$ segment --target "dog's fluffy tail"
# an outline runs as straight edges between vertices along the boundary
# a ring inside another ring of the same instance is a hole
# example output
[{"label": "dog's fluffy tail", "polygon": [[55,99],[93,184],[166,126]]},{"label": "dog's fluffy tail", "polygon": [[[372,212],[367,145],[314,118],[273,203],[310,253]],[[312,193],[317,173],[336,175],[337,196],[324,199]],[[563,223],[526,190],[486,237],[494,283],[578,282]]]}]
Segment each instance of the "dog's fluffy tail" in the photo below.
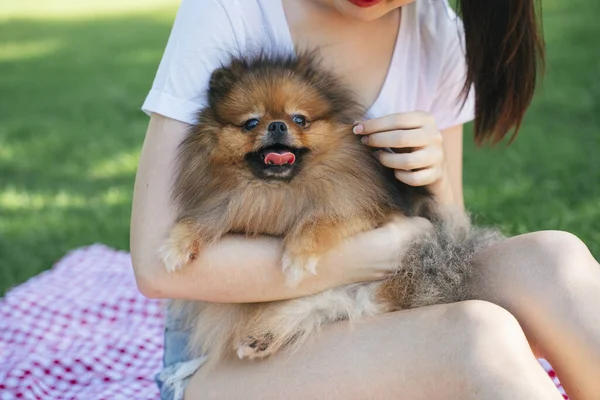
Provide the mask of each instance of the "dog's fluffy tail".
[{"label": "dog's fluffy tail", "polygon": [[407,252],[403,254],[399,267],[396,273],[384,282],[379,291],[380,300],[388,303],[390,308],[396,310],[467,300],[473,298],[471,282],[476,273],[475,254],[487,247],[502,240],[503,236],[498,230],[473,226],[468,215],[463,212],[446,211],[433,218],[433,229],[414,242]]}]

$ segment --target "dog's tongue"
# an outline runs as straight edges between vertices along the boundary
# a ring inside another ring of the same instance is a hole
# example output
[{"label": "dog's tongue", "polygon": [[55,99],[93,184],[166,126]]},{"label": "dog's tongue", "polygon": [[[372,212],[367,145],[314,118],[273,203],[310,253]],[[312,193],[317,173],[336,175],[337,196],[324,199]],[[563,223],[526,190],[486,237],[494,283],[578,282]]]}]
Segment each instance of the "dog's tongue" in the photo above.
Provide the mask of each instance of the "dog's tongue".
[{"label": "dog's tongue", "polygon": [[265,164],[272,164],[280,166],[287,164],[293,164],[295,161],[295,156],[293,153],[289,152],[282,153],[282,154],[274,152],[270,152],[265,156],[264,160]]}]

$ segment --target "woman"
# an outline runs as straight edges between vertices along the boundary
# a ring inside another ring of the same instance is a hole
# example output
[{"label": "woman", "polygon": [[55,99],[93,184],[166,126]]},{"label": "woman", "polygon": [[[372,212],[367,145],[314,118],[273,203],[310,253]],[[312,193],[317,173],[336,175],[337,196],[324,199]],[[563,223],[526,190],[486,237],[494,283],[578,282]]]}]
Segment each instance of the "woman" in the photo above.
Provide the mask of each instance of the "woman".
[{"label": "woman", "polygon": [[[462,205],[462,125],[474,118],[477,142],[501,140],[513,127],[518,127],[533,95],[539,59],[544,54],[536,25],[534,1],[460,0],[465,28],[444,0],[183,0],[156,78],[143,108],[151,117],[137,173],[133,206],[131,236],[132,259],[138,285],[144,295],[155,298],[184,298],[216,302],[258,302],[298,297],[348,283],[379,279],[392,269],[394,256],[412,236],[425,227],[419,220],[394,223],[347,240],[319,263],[320,274],[293,289],[285,287],[279,265],[282,245],[278,239],[228,236],[206,251],[181,273],[168,275],[154,253],[175,219],[169,200],[171,163],[177,146],[201,105],[210,72],[218,66],[227,51],[273,42],[296,49],[306,46],[321,46],[326,63],[343,77],[369,109],[368,117],[354,129],[368,146],[397,149],[396,154],[381,152],[380,162],[396,171],[397,179],[413,186],[429,186],[440,202]],[[165,368],[158,378],[163,399],[218,399],[459,399],[561,399],[561,395],[535,359],[542,356],[552,363],[569,395],[576,400],[597,399],[600,388],[600,268],[584,244],[568,233],[547,231],[515,236],[477,255],[481,273],[476,282],[481,300],[387,314],[350,329],[344,324],[329,327],[302,352],[287,359],[285,352],[261,363],[233,362],[209,374],[201,368],[201,360],[185,359],[186,336],[172,315],[168,318],[165,336]],[[462,99],[463,88],[476,88]]]}]

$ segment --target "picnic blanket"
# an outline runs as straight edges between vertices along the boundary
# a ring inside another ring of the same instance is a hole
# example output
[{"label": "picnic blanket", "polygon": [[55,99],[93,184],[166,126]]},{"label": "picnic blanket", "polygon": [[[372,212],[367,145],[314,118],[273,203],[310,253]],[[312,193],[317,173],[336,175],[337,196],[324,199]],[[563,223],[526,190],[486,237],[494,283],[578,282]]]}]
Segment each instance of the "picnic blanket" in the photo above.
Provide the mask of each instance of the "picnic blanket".
[{"label": "picnic blanket", "polygon": [[[164,310],[161,301],[144,298],[137,290],[128,253],[98,244],[74,250],[61,259],[55,266],[8,292],[0,302],[0,400],[33,399],[56,400],[79,399],[90,400],[159,399],[153,376],[161,368]],[[567,398],[553,369],[545,360],[539,360],[566,399]]]}]

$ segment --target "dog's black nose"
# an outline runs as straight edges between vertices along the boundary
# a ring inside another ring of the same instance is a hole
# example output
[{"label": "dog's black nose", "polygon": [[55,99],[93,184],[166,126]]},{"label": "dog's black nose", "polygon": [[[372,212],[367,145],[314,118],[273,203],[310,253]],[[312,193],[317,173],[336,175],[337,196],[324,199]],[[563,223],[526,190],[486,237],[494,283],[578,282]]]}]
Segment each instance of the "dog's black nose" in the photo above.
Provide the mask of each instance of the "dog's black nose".
[{"label": "dog's black nose", "polygon": [[269,124],[268,129],[269,133],[277,136],[281,136],[287,133],[287,126],[284,122],[276,121]]}]

